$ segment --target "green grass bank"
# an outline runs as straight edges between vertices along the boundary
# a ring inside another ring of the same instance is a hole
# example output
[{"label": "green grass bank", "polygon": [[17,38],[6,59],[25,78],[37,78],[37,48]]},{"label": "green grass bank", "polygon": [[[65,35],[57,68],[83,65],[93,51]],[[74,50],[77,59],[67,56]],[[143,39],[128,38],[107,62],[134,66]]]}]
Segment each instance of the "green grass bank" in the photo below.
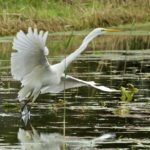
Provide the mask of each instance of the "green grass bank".
[{"label": "green grass bank", "polygon": [[71,0],[14,0],[0,0],[0,36],[12,35],[16,33],[19,29],[26,30],[28,26],[35,27],[52,32],[65,31],[80,30],[98,27],[109,27],[122,25],[129,24],[146,23],[150,21],[150,0],[75,0],[77,1]]}]

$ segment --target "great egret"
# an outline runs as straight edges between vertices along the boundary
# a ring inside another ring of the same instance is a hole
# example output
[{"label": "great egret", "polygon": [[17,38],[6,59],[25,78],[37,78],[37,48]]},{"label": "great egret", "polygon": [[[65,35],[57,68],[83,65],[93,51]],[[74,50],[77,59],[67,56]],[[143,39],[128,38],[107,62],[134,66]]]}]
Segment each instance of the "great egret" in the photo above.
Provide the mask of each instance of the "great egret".
[{"label": "great egret", "polygon": [[80,54],[82,52],[83,52],[91,40],[95,38],[97,36],[103,34],[107,32],[113,32],[118,31],[114,29],[98,28],[97,28],[90,32],[84,39],[81,45],[81,46],[68,56],[65,58],[59,63],[53,65],[49,64],[49,63],[46,57],[49,53],[48,49],[45,45],[48,34],[48,32],[39,31],[39,33],[37,29],[32,30],[31,26],[30,28],[29,26],[27,34],[20,30],[17,34],[13,41],[13,49],[17,51],[13,52],[12,51],[11,60],[11,72],[13,76],[14,79],[19,80],[21,81],[22,85],[22,89],[19,91],[18,96],[19,101],[25,100],[29,98],[29,97],[32,98],[32,101],[35,101],[39,94],[42,93],[57,93],[66,89],[82,86],[86,86],[88,85],[100,90],[109,92],[113,92],[117,90],[108,88],[104,86],[96,86],[96,83],[92,81],[84,81],[80,79],[75,78],[69,75],[64,75],[64,71],[72,61],[76,59]]}]

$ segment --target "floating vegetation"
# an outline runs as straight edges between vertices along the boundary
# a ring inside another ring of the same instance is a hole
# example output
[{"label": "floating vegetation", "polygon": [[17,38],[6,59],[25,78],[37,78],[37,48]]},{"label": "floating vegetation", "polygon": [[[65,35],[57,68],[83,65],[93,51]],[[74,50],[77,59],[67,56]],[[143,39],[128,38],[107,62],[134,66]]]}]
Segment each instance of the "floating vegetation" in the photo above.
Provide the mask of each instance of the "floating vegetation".
[{"label": "floating vegetation", "polygon": [[121,95],[120,99],[123,101],[130,102],[133,100],[134,94],[136,94],[138,91],[138,89],[134,87],[135,86],[131,84],[127,84],[127,88],[123,87],[121,87]]}]

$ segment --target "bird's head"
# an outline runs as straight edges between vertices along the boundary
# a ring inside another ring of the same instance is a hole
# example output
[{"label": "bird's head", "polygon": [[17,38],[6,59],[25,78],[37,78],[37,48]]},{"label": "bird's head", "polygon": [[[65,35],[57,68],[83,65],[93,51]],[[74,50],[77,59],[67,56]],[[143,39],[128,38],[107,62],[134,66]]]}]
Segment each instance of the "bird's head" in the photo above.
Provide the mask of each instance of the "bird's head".
[{"label": "bird's head", "polygon": [[97,31],[97,34],[103,34],[109,32],[117,32],[121,31],[117,29],[113,29],[101,28],[97,28],[93,30],[95,30],[96,33]]},{"label": "bird's head", "polygon": [[104,33],[111,32],[119,32],[119,30],[115,29],[99,28],[96,28],[88,34],[83,41],[84,44],[88,44],[92,39],[99,35],[106,34]]}]

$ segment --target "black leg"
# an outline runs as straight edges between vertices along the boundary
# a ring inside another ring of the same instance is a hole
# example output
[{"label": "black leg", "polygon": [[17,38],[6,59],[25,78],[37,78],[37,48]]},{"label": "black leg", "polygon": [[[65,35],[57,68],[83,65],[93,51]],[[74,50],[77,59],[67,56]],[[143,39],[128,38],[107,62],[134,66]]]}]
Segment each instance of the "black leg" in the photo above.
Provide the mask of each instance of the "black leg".
[{"label": "black leg", "polygon": [[22,103],[21,101],[21,113],[30,101],[30,99],[26,100],[25,99]]}]

